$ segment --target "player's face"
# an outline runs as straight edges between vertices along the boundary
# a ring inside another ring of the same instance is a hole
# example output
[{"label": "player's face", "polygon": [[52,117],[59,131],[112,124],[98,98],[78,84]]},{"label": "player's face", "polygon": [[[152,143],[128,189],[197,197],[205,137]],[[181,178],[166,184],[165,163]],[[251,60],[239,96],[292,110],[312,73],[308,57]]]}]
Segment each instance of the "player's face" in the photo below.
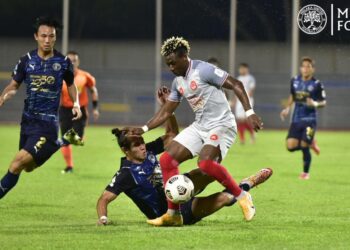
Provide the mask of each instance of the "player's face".
[{"label": "player's face", "polygon": [[239,75],[247,75],[249,72],[248,68],[244,67],[245,66],[240,66],[239,69]]},{"label": "player's face", "polygon": [[52,51],[55,44],[56,38],[56,30],[54,27],[50,27],[45,25],[41,25],[38,30],[38,32],[34,34],[35,40],[37,41],[38,45],[38,49],[44,52],[50,52]]},{"label": "player's face", "polygon": [[170,71],[177,76],[185,76],[187,71],[188,65],[188,59],[186,55],[184,55],[180,56],[175,53],[171,53],[171,54],[165,57],[165,61]]},{"label": "player's face", "polygon": [[71,61],[73,65],[74,69],[74,70],[78,69],[78,68],[80,64],[79,56],[78,55],[68,54],[68,57]]},{"label": "player's face", "polygon": [[307,78],[311,77],[312,76],[314,72],[314,68],[312,64],[311,63],[307,61],[303,61],[300,68],[300,72],[302,77]]},{"label": "player's face", "polygon": [[146,147],[144,141],[142,137],[138,137],[140,138],[133,138],[132,141],[130,148],[127,152],[126,150],[126,154],[129,159],[129,160],[137,162],[143,162],[146,158]]}]

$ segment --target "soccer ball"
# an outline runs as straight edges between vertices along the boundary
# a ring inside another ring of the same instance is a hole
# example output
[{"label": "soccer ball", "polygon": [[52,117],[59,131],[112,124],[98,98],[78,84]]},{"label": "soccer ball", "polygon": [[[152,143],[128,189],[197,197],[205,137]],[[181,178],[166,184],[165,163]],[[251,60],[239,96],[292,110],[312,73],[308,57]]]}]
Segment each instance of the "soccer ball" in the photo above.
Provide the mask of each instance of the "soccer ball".
[{"label": "soccer ball", "polygon": [[194,186],[192,181],[187,176],[183,175],[175,175],[170,178],[167,182],[165,186],[165,193],[167,198],[172,202],[176,204],[180,204],[189,201],[192,197],[194,193]]}]

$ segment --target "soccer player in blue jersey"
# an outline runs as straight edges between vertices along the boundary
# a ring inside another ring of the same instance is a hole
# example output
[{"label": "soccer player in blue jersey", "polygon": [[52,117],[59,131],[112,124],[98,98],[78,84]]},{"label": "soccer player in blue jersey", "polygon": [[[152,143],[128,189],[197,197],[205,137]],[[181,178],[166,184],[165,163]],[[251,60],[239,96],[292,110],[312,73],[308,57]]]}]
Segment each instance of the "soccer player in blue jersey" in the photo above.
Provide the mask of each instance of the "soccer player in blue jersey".
[{"label": "soccer player in blue jersey", "polygon": [[46,17],[41,17],[36,19],[34,37],[37,42],[37,49],[29,52],[20,59],[13,72],[12,79],[10,83],[4,89],[0,97],[0,107],[11,97],[15,94],[20,85],[24,83],[26,87],[26,97],[22,116],[19,147],[19,151],[11,162],[7,173],[3,177],[0,182],[0,199],[4,197],[16,184],[22,171],[30,172],[44,163],[60,148],[60,144],[58,140],[58,110],[63,80],[67,83],[70,95],[74,103],[72,110],[75,119],[79,119],[81,114],[76,87],[73,82],[74,76],[72,64],[69,59],[54,49],[56,38],[56,31],[62,27],[56,20]]},{"label": "soccer player in blue jersey", "polygon": [[309,173],[310,169],[311,159],[310,146],[311,146],[315,135],[317,123],[317,109],[326,106],[326,96],[325,91],[321,82],[314,78],[314,62],[310,57],[305,57],[301,60],[300,75],[294,77],[291,81],[290,95],[288,99],[287,106],[282,111],[280,115],[282,120],[284,120],[288,114],[293,104],[295,103],[292,119],[287,138],[287,149],[291,152],[301,150],[303,155],[303,171],[300,176],[300,179],[308,180],[310,177]]},{"label": "soccer player in blue jersey", "polygon": [[[121,193],[125,193],[137,206],[148,219],[154,219],[164,214],[167,210],[167,201],[164,193],[162,172],[156,155],[162,153],[169,145],[172,140],[178,133],[178,127],[175,116],[173,115],[165,122],[166,133],[154,141],[146,144],[141,136],[132,136],[125,131],[115,129],[112,131],[117,138],[118,143],[125,155],[121,160],[119,171],[115,174],[110,183],[100,197],[97,204],[98,224],[104,225],[108,224],[107,213],[109,203],[116,199]],[[233,205],[236,201],[233,195],[228,191],[222,191],[206,197],[194,197],[189,201],[181,205],[181,211],[183,218],[183,224],[187,225],[195,223],[224,207]],[[240,183],[240,187],[246,191],[266,181],[272,174],[272,170],[267,168],[261,170],[256,174],[245,179]],[[215,180],[204,173],[198,168],[186,174],[193,181],[196,195],[208,185]],[[165,103],[170,90],[165,87],[157,92],[160,93],[161,105]]]}]

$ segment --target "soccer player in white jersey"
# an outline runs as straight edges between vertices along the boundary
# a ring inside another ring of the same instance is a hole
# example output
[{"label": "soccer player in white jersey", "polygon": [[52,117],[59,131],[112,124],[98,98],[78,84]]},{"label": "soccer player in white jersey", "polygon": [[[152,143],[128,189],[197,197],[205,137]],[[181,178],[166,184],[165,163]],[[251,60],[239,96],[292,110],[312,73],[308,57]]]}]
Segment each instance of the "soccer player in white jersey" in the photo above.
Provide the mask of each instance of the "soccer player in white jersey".
[{"label": "soccer player in white jersey", "polygon": [[[238,99],[234,103],[234,107],[238,133],[241,144],[245,144],[245,131],[248,130],[250,134],[252,143],[256,142],[255,141],[255,134],[254,130],[250,125],[246,117],[244,108],[242,104]],[[242,82],[249,98],[250,104],[253,109],[254,103],[254,99],[253,97],[256,84],[255,78],[250,74],[249,69],[249,65],[246,63],[241,63],[239,66],[239,75],[237,79]]]},{"label": "soccer player in white jersey", "polygon": [[[177,76],[173,82],[170,96],[166,102],[148,123],[141,128],[124,128],[135,134],[142,134],[163,124],[173,113],[179,105],[184,96],[187,100],[195,113],[195,120],[192,124],[177,135],[160,158],[164,184],[171,177],[179,173],[178,164],[199,155],[198,166],[202,172],[216,180],[224,186],[226,190],[236,197],[247,221],[251,221],[256,212],[250,194],[242,190],[224,167],[219,163],[226,155],[236,136],[236,128],[235,119],[222,88],[233,90],[245,109],[247,118],[253,128],[257,131],[263,127],[260,119],[251,108],[248,97],[241,82],[233,78],[229,74],[209,63],[189,58],[190,47],[188,42],[180,37],[172,37],[164,42],[161,52],[171,72]],[[184,222],[178,205],[168,201],[168,211],[160,217],[147,221],[150,225],[161,226],[181,226]]]}]

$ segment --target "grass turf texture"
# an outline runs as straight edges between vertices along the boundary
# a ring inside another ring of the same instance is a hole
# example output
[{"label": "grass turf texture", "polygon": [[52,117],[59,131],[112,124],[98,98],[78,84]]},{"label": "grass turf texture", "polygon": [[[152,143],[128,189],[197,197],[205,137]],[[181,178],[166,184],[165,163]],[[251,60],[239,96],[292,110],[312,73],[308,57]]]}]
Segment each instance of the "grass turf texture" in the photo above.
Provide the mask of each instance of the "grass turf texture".
[{"label": "grass turf texture", "polygon": [[[180,228],[154,228],[145,223],[146,219],[126,196],[122,195],[110,205],[108,216],[115,224],[105,227],[97,227],[95,205],[100,194],[118,168],[121,154],[108,128],[100,127],[89,127],[86,132],[86,146],[74,148],[75,169],[73,174],[63,175],[59,172],[65,167],[61,152],[56,153],[45,165],[31,173],[23,173],[17,185],[4,199],[0,200],[0,249],[169,249],[347,249],[350,245],[350,209],[349,192],[350,133],[342,132],[318,132],[317,138],[322,151],[320,156],[313,155],[310,181],[299,181],[298,176],[301,171],[301,153],[288,153],[284,147],[285,131],[264,131],[258,134],[256,145],[234,145],[223,163],[237,180],[249,175],[264,167],[272,167],[275,173],[269,181],[251,192],[257,209],[257,214],[254,220],[249,223],[243,221],[242,213],[237,205],[226,208],[194,225]],[[18,126],[0,126],[0,159],[1,177],[7,170],[9,163],[17,150],[19,131]],[[163,128],[146,133],[146,142],[163,134]],[[215,183],[208,187],[204,194],[208,194],[222,190],[221,186]],[[184,163],[180,171],[186,171],[196,166],[195,161]]]}]

